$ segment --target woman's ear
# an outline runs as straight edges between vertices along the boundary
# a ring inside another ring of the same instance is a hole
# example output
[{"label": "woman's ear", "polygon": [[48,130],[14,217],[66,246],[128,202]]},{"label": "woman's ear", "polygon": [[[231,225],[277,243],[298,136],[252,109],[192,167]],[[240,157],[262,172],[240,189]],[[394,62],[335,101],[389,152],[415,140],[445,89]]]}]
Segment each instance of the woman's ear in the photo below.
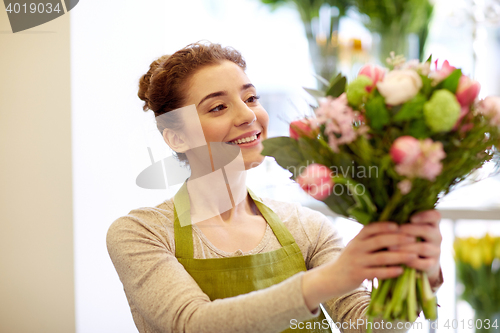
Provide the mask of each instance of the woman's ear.
[{"label": "woman's ear", "polygon": [[171,129],[165,128],[163,131],[163,137],[168,146],[173,150],[178,153],[185,153],[188,149],[189,151],[189,146],[187,142],[183,136],[182,136],[177,132]]}]

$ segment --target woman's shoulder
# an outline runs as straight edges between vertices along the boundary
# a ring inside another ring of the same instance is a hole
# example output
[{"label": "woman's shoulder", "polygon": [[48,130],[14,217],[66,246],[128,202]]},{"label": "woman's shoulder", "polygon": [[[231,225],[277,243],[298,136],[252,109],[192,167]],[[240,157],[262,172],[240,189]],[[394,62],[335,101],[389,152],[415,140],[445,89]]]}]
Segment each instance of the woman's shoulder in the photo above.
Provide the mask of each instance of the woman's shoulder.
[{"label": "woman's shoulder", "polygon": [[154,225],[173,226],[174,213],[173,210],[173,198],[166,200],[158,205],[149,207],[140,207],[132,210],[126,215],[122,216],[115,220],[111,226],[125,224],[129,221],[132,221],[145,226],[150,225]]},{"label": "woman's shoulder", "polygon": [[311,244],[315,244],[318,240],[319,234],[326,232],[335,232],[332,221],[322,213],[305,206],[298,202],[289,202],[268,198],[262,198],[263,202],[276,213],[281,220],[286,226],[296,239],[306,239]]},{"label": "woman's shoulder", "polygon": [[128,214],[117,218],[110,226],[107,233],[107,241],[108,247],[115,245],[118,243],[138,241],[151,240],[157,241],[169,247],[173,246],[174,235],[173,230],[173,222],[174,218],[173,207],[173,199],[171,198],[155,206],[149,207],[142,207],[131,210]]},{"label": "woman's shoulder", "polygon": [[262,198],[262,201],[270,208],[280,217],[283,222],[287,222],[292,221],[300,223],[304,225],[320,225],[324,223],[329,221],[328,217],[318,211],[312,209],[308,207],[304,206],[299,202],[289,202],[268,198]]}]

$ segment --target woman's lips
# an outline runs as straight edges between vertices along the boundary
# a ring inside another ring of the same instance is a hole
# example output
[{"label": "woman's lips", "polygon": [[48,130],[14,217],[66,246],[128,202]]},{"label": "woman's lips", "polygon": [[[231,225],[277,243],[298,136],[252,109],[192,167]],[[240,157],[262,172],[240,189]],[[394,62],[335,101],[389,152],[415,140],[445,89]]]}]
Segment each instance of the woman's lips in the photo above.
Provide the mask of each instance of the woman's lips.
[{"label": "woman's lips", "polygon": [[242,148],[248,148],[253,147],[259,144],[260,144],[261,140],[261,133],[258,133],[256,139],[250,142],[240,143],[239,144],[233,143],[229,143],[227,144],[236,145]]}]

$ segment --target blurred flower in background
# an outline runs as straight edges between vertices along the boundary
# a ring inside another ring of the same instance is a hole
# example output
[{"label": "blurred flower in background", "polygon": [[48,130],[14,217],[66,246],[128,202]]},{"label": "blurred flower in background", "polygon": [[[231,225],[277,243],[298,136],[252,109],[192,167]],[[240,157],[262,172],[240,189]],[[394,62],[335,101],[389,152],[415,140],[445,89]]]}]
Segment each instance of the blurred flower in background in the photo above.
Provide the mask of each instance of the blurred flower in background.
[{"label": "blurred flower in background", "polygon": [[[472,237],[464,238],[456,238],[454,245],[457,279],[463,286],[461,295],[462,299],[469,303],[476,313],[476,319],[473,326],[476,328],[476,332],[500,332],[500,237],[493,237],[488,234],[482,238],[476,238]],[[484,323],[487,318],[492,324],[488,329]],[[481,321],[484,325],[479,325]],[[496,319],[496,326],[494,323]]]}]

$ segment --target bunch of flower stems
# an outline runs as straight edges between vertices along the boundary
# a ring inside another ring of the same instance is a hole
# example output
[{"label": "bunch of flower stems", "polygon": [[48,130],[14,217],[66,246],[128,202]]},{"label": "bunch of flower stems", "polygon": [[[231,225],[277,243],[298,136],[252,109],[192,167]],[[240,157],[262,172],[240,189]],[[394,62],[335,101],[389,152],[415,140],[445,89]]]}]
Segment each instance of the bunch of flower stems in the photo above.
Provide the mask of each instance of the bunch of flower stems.
[{"label": "bunch of flower stems", "polygon": [[[431,289],[426,273],[409,267],[403,266],[404,270],[403,274],[395,278],[379,280],[376,288],[373,281],[372,288],[371,301],[367,313],[368,319],[371,323],[375,319],[382,319],[385,321],[415,321],[422,309],[426,318],[432,320],[437,319],[436,306],[436,298]],[[423,308],[418,307],[419,303]]]}]

